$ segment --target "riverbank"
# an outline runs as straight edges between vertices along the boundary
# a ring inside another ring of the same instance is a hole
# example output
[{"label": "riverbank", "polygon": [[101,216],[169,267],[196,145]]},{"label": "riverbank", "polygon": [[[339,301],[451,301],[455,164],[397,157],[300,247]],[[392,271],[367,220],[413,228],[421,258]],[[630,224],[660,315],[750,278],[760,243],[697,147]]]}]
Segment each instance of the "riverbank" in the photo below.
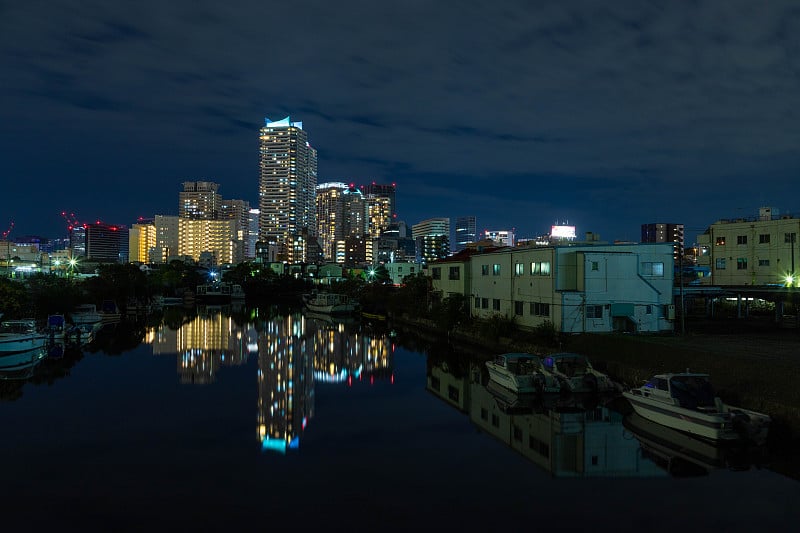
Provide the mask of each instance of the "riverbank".
[{"label": "riverbank", "polygon": [[[543,354],[561,351],[582,353],[590,358],[594,366],[625,386],[637,386],[656,373],[690,370],[710,374],[720,397],[731,404],[767,413],[792,428],[795,435],[800,435],[800,336],[793,330],[770,330],[727,327],[727,333],[704,333],[698,329],[686,335],[585,334],[537,340],[533,335],[519,332],[510,337],[487,338],[476,326],[466,328],[456,328],[449,335],[449,341],[459,348],[484,355],[486,360],[499,353],[515,351]],[[440,338],[444,335],[434,322],[405,315],[395,319],[407,332]]]}]

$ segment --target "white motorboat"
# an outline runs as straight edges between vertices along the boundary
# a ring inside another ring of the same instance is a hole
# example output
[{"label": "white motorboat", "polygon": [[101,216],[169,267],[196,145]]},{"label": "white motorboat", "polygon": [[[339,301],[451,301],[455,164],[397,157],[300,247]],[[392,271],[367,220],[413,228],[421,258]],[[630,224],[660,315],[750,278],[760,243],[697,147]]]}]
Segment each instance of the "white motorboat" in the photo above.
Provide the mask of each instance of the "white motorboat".
[{"label": "white motorboat", "polygon": [[543,365],[546,371],[560,382],[563,390],[576,393],[589,392],[597,392],[602,393],[616,391],[618,387],[608,376],[594,369],[586,356],[574,353],[552,353],[543,358]]},{"label": "white motorboat", "polygon": [[101,322],[103,318],[96,308],[95,304],[81,304],[76,306],[74,311],[70,315],[72,323],[76,325],[91,324],[95,324]]},{"label": "white motorboat", "polygon": [[47,336],[37,331],[34,319],[24,319],[22,320],[8,320],[0,323],[0,355],[4,355],[30,351],[43,347],[47,340]]},{"label": "white motorboat", "polygon": [[557,392],[561,389],[558,382],[544,370],[541,359],[536,355],[528,353],[506,353],[498,355],[491,361],[487,361],[486,365],[491,380],[511,391],[518,393],[526,393]]},{"label": "white motorboat", "polygon": [[717,397],[710,382],[708,374],[686,372],[661,374],[656,375],[639,388],[634,388],[622,394],[630,402],[636,413],[646,419],[671,428],[714,441],[732,441],[744,438],[759,442],[765,441],[771,419],[768,415],[727,405]]},{"label": "white motorboat", "polygon": [[353,313],[359,309],[359,305],[357,301],[346,295],[334,293],[319,293],[304,297],[304,302],[307,308],[311,311],[319,313],[332,314],[342,314]]}]

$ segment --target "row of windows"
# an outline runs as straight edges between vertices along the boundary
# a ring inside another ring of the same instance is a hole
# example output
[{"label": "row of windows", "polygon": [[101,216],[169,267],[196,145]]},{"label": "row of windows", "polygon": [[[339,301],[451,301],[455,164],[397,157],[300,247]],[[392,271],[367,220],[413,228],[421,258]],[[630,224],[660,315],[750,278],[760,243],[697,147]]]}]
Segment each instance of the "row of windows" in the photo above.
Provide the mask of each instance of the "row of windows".
[{"label": "row of windows", "polygon": [[[550,317],[550,303],[534,302],[529,302],[529,310],[528,312],[530,316],[539,316]],[[489,309],[489,299],[485,298],[475,297],[474,305],[476,309]],[[514,303],[515,315],[524,316],[524,302],[520,301],[515,301]],[[499,312],[501,303],[500,299],[492,299],[492,309]]]},{"label": "row of windows", "polygon": [[[551,271],[550,262],[531,262],[529,274],[532,275],[549,276]],[[488,276],[490,272],[490,267],[491,265],[491,274],[498,277],[501,273],[501,264],[496,264],[490,265],[485,265],[481,265],[481,275]],[[521,276],[525,274],[526,266],[524,263],[516,263],[514,266],[514,272],[515,276]]]},{"label": "row of windows", "polygon": [[[736,258],[736,264],[737,270],[746,270],[748,267],[748,258]],[[726,258],[716,258],[715,263],[715,270],[726,270],[727,262]],[[770,259],[758,259],[758,267],[770,267]]]},{"label": "row of windows", "polygon": [[[771,234],[758,234],[758,244],[769,244],[771,241]],[[792,232],[784,233],[784,243],[791,243],[796,242],[796,233]],[[744,245],[748,244],[748,235],[737,235],[736,240],[737,245]],[[726,237],[722,236],[718,236],[715,240],[715,245],[721,246],[726,244]]]}]

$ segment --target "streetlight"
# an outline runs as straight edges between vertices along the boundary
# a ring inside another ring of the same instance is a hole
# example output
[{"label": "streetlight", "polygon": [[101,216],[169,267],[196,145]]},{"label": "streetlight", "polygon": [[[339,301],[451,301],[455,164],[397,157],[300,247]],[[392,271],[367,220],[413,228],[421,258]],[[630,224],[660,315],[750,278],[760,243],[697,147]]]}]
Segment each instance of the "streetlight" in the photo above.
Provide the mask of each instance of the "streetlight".
[{"label": "streetlight", "polygon": [[70,278],[72,278],[74,274],[74,269],[78,261],[74,258],[70,258],[68,262],[69,262],[70,272]]}]

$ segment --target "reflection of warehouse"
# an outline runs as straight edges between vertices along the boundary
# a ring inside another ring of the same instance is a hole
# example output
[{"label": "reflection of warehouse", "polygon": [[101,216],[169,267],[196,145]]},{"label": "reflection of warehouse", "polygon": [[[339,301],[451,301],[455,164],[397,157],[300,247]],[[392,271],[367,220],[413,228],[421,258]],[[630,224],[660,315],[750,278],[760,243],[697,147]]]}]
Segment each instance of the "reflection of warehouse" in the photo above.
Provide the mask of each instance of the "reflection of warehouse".
[{"label": "reflection of warehouse", "polygon": [[638,441],[624,430],[621,415],[604,407],[589,409],[567,408],[556,410],[542,408],[542,413],[535,412],[532,406],[519,414],[513,414],[500,408],[496,397],[480,384],[480,366],[474,366],[460,378],[441,365],[430,365],[428,372],[428,390],[469,415],[471,421],[483,432],[493,436],[532,462],[558,477],[631,476],[647,476],[664,475],[663,471],[651,462],[642,458]]},{"label": "reflection of warehouse", "polygon": [[263,330],[258,340],[259,363],[258,378],[259,395],[258,400],[258,437],[263,449],[285,452],[287,448],[299,448],[300,437],[309,419],[313,417],[314,403],[314,382],[312,357],[307,349],[306,324],[304,317],[298,313],[264,322],[261,326]]},{"label": "reflection of warehouse", "polygon": [[236,366],[245,364],[251,349],[255,348],[251,340],[255,333],[251,324],[245,330],[234,323],[232,319],[221,314],[202,317],[198,316],[175,331],[162,323],[147,339],[153,345],[153,355],[171,355],[178,354],[178,372],[182,383],[190,383],[201,384],[214,382],[217,370],[222,366]]}]

